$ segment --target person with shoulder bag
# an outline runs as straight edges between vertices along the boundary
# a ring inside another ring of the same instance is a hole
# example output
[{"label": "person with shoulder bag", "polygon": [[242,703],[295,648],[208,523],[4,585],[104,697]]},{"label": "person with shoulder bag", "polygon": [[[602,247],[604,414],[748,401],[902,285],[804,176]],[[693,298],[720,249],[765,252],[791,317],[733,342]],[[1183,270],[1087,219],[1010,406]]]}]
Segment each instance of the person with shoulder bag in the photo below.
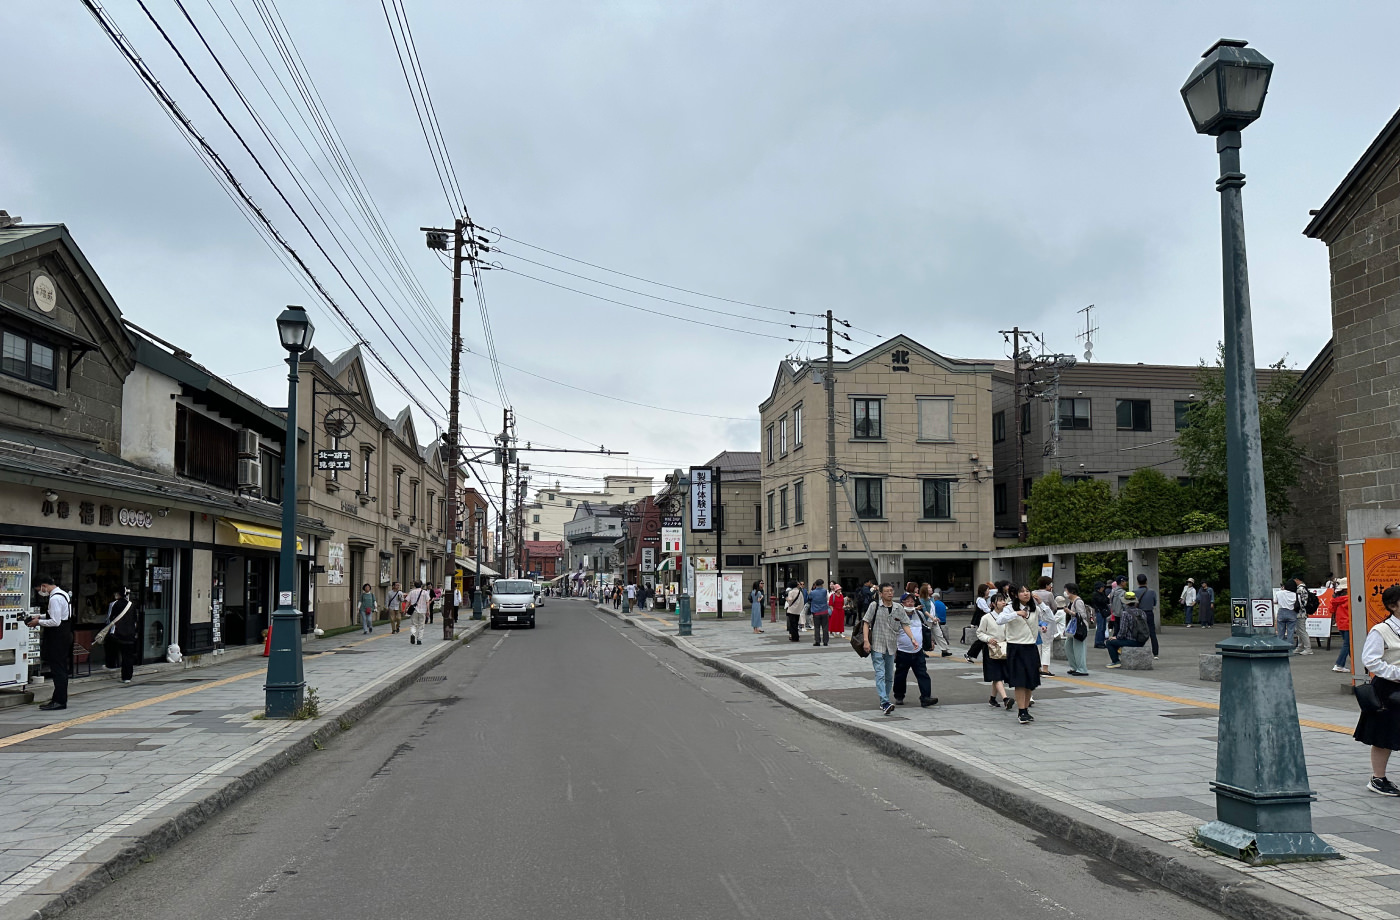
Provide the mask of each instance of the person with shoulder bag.
[{"label": "person with shoulder bag", "polygon": [[122,684],[132,684],[141,628],[142,611],[130,597],[130,588],[123,587],[108,608],[106,625],[94,638],[94,646],[101,643],[108,649],[114,650],[119,658]]},{"label": "person with shoulder bag", "polygon": [[751,628],[756,635],[765,632],[761,627],[763,617],[763,604],[766,596],[763,587],[763,581],[754,581],[750,594],[751,614]]},{"label": "person with shoulder bag", "polygon": [[906,594],[903,601],[904,612],[909,621],[909,636],[902,632],[896,635],[895,671],[893,685],[893,697],[896,705],[904,705],[908,672],[913,669],[920,693],[920,707],[934,706],[938,700],[932,696],[930,679],[927,669],[927,653],[934,648],[932,630],[933,626],[928,615],[923,611],[916,595]]},{"label": "person with shoulder bag", "polygon": [[915,641],[904,607],[895,602],[893,584],[883,583],[880,589],[880,597],[865,613],[862,620],[863,646],[870,658],[875,672],[875,683],[882,713],[888,715],[894,711],[895,705],[889,696],[893,687],[898,646],[897,636],[902,633],[909,641],[909,647],[918,649],[922,643]]},{"label": "person with shoulder bag", "polygon": [[399,581],[393,581],[384,605],[388,613],[392,634],[400,633],[400,626],[405,605],[403,593]]},{"label": "person with shoulder bag", "polygon": [[1371,683],[1357,686],[1355,695],[1363,708],[1353,738],[1370,746],[1371,778],[1366,786],[1371,792],[1390,797],[1400,796],[1400,789],[1387,778],[1386,773],[1391,753],[1400,748],[1400,583],[1384,589],[1381,597],[1383,605],[1390,616],[1368,632],[1359,661],[1372,676]]},{"label": "person with shoulder bag", "polygon": [[791,642],[798,642],[802,617],[806,607],[806,602],[802,591],[794,581],[788,581],[787,586],[787,593],[785,599],[785,610],[787,618],[787,628]]},{"label": "person with shoulder bag", "polygon": [[1065,643],[1066,655],[1069,665],[1068,675],[1081,677],[1088,675],[1087,658],[1087,644],[1093,629],[1091,625],[1091,618],[1084,600],[1080,596],[1080,589],[1077,583],[1071,582],[1064,585],[1064,595],[1066,603]]},{"label": "person with shoulder bag", "polygon": [[425,631],[425,623],[431,601],[431,591],[422,585],[421,581],[414,581],[414,589],[406,598],[406,603],[410,609],[410,636],[411,644],[422,644]]},{"label": "person with shoulder bag", "polygon": [[977,626],[977,639],[986,648],[982,658],[983,680],[991,685],[992,693],[988,702],[993,708],[1011,710],[1014,700],[1005,694],[1006,629],[996,620],[1010,601],[1005,594],[998,592],[987,596],[988,610]]}]

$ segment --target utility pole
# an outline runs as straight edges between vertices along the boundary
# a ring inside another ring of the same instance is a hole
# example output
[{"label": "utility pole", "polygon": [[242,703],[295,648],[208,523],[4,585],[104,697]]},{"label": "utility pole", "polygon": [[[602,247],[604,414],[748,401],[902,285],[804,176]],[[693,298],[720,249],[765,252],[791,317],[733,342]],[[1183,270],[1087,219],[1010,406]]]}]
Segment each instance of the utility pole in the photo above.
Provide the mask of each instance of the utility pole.
[{"label": "utility pole", "polygon": [[523,503],[524,481],[521,474],[521,466],[517,453],[516,462],[516,510],[514,518],[515,528],[515,545],[516,577],[524,577],[523,534]]},{"label": "utility pole", "polygon": [[508,511],[510,504],[510,493],[508,484],[510,461],[510,435],[512,420],[512,410],[507,406],[503,411],[503,429],[500,437],[499,460],[502,472],[501,495],[500,532],[501,531],[500,551],[501,574],[507,574],[509,570],[508,527]]},{"label": "utility pole", "polygon": [[716,525],[715,535],[716,539],[717,581],[717,619],[722,619],[724,614],[723,591],[724,568],[723,559],[723,547],[724,509],[722,493],[721,471],[717,466],[712,472],[713,493],[716,504],[712,509],[716,516]]},{"label": "utility pole", "polygon": [[1002,330],[1000,334],[1012,336],[1013,388],[1015,402],[1014,423],[1016,431],[1016,479],[1013,485],[1018,496],[1017,511],[1018,538],[1020,542],[1025,542],[1028,537],[1025,488],[1025,451],[1024,422],[1025,402],[1023,392],[1020,343],[1023,332],[1017,326],[1010,330]]},{"label": "utility pole", "polygon": [[826,393],[826,437],[827,445],[826,468],[828,484],[827,494],[829,591],[831,582],[840,583],[837,509],[838,505],[837,497],[838,479],[837,475],[833,319],[833,312],[829,309],[826,313],[826,372],[823,382]]}]

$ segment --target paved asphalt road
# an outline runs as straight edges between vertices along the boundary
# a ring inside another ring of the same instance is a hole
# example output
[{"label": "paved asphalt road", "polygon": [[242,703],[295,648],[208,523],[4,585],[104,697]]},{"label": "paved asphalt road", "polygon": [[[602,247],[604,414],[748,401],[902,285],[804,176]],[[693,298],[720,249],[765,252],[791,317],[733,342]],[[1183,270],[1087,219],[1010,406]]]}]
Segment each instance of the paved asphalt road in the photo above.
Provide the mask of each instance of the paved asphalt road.
[{"label": "paved asphalt road", "polygon": [[148,920],[521,918],[633,918],[643,920],[941,917],[998,920],[1039,917],[1194,920],[1217,915],[979,806],[898,762],[874,754],[581,602],[552,600],[543,608],[537,630],[487,633],[320,753],[316,753],[172,849],[67,914],[78,920],[133,916]]}]

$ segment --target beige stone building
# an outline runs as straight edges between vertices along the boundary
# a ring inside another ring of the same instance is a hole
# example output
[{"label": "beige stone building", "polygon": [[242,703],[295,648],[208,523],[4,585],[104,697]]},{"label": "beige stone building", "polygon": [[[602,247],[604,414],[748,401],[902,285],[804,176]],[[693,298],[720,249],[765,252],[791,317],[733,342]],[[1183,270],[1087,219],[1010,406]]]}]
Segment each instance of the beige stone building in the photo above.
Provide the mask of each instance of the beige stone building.
[{"label": "beige stone building", "polygon": [[[992,363],[949,359],[902,335],[835,366],[837,468],[845,481],[838,498],[841,583],[849,590],[874,574],[869,557],[874,556],[880,580],[930,582],[952,601],[970,599],[975,581],[986,577],[987,554],[993,547],[992,462]],[[781,362],[770,395],[760,406],[762,564],[769,585],[828,577],[825,390],[818,384],[826,362]]]}]

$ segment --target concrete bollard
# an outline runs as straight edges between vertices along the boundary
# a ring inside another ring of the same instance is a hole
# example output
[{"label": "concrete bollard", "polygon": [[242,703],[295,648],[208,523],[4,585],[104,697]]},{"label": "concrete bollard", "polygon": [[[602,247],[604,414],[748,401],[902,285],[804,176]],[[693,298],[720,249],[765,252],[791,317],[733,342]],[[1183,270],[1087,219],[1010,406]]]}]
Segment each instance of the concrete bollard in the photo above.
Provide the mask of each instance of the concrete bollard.
[{"label": "concrete bollard", "polygon": [[1199,679],[1203,681],[1221,683],[1221,676],[1223,659],[1219,653],[1201,653],[1199,661]]}]

